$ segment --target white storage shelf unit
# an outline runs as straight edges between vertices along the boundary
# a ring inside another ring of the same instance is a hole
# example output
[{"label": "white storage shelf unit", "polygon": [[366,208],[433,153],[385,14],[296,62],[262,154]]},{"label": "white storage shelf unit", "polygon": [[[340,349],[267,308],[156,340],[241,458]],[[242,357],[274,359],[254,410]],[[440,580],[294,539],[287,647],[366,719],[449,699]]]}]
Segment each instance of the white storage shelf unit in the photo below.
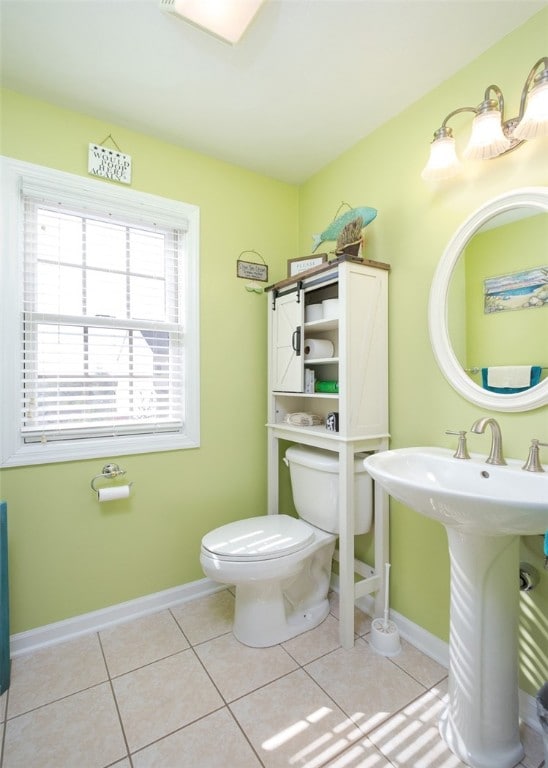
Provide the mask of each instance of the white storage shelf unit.
[{"label": "white storage shelf unit", "polygon": [[[388,505],[386,493],[375,485],[374,507],[375,567],[355,561],[353,519],[346,511],[353,509],[353,479],[355,454],[388,449],[388,335],[387,331],[388,265],[377,262],[347,260],[328,264],[270,286],[269,317],[268,507],[269,513],[279,513],[279,441],[283,440],[310,445],[336,452],[339,456],[340,508],[341,512],[338,554],[339,564],[340,616],[341,640],[344,647],[352,647],[354,640],[354,601],[363,595],[373,593],[375,600],[374,614],[382,615],[384,566],[388,559]],[[325,421],[328,413],[338,413],[338,432],[328,431],[325,425],[306,427],[287,424],[286,415],[298,412],[314,413]],[[306,322],[307,306],[338,298],[338,315]],[[316,381],[338,381],[338,393],[305,392],[305,372],[306,368],[314,370]],[[332,356],[311,359],[304,354],[307,339],[327,340],[333,345]],[[361,578],[355,582],[355,571]]]}]

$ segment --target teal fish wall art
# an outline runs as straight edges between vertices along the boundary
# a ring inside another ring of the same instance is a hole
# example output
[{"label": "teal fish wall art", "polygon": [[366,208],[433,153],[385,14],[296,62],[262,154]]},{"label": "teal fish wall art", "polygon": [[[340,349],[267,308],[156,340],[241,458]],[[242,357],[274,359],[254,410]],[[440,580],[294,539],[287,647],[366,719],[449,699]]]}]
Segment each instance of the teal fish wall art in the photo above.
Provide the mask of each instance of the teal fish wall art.
[{"label": "teal fish wall art", "polygon": [[324,231],[319,234],[313,235],[313,251],[314,253],[322,242],[329,241],[336,241],[345,226],[359,218],[362,219],[364,228],[376,217],[377,213],[376,209],[369,207],[353,208],[340,216],[335,218]]}]

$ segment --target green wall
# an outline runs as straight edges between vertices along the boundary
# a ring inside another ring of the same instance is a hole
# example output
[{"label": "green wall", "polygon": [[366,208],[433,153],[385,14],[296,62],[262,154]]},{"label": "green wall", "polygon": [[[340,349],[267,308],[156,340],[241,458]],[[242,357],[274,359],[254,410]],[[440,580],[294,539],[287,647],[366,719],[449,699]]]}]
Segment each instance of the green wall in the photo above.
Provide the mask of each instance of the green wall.
[{"label": "green wall", "polygon": [[[496,45],[455,76],[352,148],[298,189],[127,130],[7,92],[3,96],[1,154],[85,175],[87,145],[112,134],[122,151],[134,157],[134,188],[201,205],[201,346],[202,446],[199,450],[119,458],[136,487],[131,501],[98,506],[88,485],[103,463],[95,461],[6,470],[0,476],[0,493],[10,504],[10,547],[13,633],[201,578],[198,556],[201,534],[222,522],[262,512],[265,506],[266,330],[266,297],[244,292],[244,282],[235,278],[236,260],[242,249],[255,248],[269,264],[271,282],[284,277],[286,258],[310,253],[313,234],[330,222],[341,201],[376,207],[380,214],[366,231],[367,257],[390,263],[390,421],[393,447],[416,444],[453,445],[445,429],[467,429],[482,411],[465,401],[448,385],[435,364],[428,337],[427,308],[429,288],[438,259],[457,226],[487,199],[519,186],[547,184],[546,139],[525,146],[507,156],[467,171],[463,178],[435,187],[420,179],[432,134],[446,114],[460,105],[479,102],[488,83],[495,82],[505,91],[508,114],[517,113],[520,90],[531,65],[545,53],[548,8]],[[393,502],[391,506],[391,606],[442,639],[448,639],[448,556],[444,528]],[[522,599],[522,688],[533,693],[548,676],[547,642],[548,636],[548,573],[543,573],[540,586]],[[525,457],[531,437],[548,438],[548,406],[528,413],[499,414],[507,456]],[[540,538],[523,539],[523,557],[541,568]],[[487,452],[486,436],[472,436],[471,449]],[[470,126],[463,117],[462,134]]]},{"label": "green wall", "polygon": [[201,210],[200,284],[201,362],[201,448],[116,458],[134,484],[132,498],[99,506],[89,484],[109,458],[4,470],[0,474],[0,496],[8,501],[10,554],[11,630],[15,633],[203,578],[198,557],[201,538],[208,530],[234,519],[266,512],[266,338],[267,296],[245,291],[246,280],[236,278],[236,262],[242,250],[256,249],[270,266],[269,281],[284,278],[287,258],[298,250],[298,189],[128,130],[48,105],[5,90],[2,95],[2,142],[0,150],[3,155],[87,176],[87,144],[101,141],[111,133],[121,150],[133,157],[132,188],[196,204]]},{"label": "green wall", "polygon": [[[497,83],[505,95],[507,117],[518,113],[521,88],[533,63],[547,52],[548,13],[545,9],[429,94],[349,150],[302,186],[300,198],[300,249],[304,253],[311,249],[311,235],[326,225],[343,199],[354,206],[368,205],[379,209],[378,217],[366,228],[367,257],[390,263],[389,302],[390,427],[392,448],[411,445],[453,446],[455,438],[444,434],[447,429],[467,429],[484,411],[464,400],[447,382],[437,367],[429,342],[427,316],[429,290],[437,262],[460,223],[486,201],[516,187],[548,184],[548,137],[523,146],[504,157],[467,168],[462,177],[435,185],[424,183],[419,175],[427,160],[431,136],[448,113],[459,106],[479,103],[488,84]],[[443,527],[391,501],[391,607],[444,640],[448,640],[449,574],[446,534]],[[548,676],[548,572],[542,570],[541,537],[522,538],[522,557],[541,570],[541,583],[534,592],[522,597],[521,653],[522,657],[522,688],[533,693]],[[525,413],[498,413],[507,456],[526,458],[531,437],[548,438],[548,406]],[[470,116],[462,115],[452,122],[461,151],[470,127]],[[470,435],[470,450],[488,453],[488,436]],[[543,461],[548,463],[548,449],[544,449]]]}]

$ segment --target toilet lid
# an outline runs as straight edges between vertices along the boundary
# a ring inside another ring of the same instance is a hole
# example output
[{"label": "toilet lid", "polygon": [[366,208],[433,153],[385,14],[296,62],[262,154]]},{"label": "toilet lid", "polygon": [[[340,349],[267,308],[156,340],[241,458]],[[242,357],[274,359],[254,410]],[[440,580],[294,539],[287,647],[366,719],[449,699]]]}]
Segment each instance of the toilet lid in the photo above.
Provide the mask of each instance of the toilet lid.
[{"label": "toilet lid", "polygon": [[308,545],[314,538],[313,529],[301,520],[285,515],[273,514],[236,521],[220,527],[205,535],[202,541],[202,547],[218,557],[234,560],[264,560],[271,559],[298,551]]}]

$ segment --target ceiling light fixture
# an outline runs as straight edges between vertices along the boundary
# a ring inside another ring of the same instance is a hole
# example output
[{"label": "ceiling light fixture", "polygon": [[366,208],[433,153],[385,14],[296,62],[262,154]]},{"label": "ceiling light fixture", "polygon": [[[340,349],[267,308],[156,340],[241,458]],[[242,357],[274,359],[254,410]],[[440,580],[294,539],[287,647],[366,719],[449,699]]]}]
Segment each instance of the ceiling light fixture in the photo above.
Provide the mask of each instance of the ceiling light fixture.
[{"label": "ceiling light fixture", "polygon": [[160,0],[160,6],[162,10],[177,16],[229,43],[236,44],[249,26],[264,0]]},{"label": "ceiling light fixture", "polygon": [[524,141],[548,135],[548,57],[543,57],[537,61],[531,70],[522,89],[519,113],[517,117],[504,120],[504,98],[499,86],[491,85],[486,89],[482,103],[476,107],[461,107],[448,114],[443,121],[441,126],[435,133],[431,144],[429,160],[421,175],[424,180],[439,180],[449,178],[457,174],[462,166],[456,152],[455,140],[451,129],[447,124],[452,117],[463,112],[471,112],[475,115],[468,144],[463,153],[464,160],[485,160],[503,155],[521,145]]}]

